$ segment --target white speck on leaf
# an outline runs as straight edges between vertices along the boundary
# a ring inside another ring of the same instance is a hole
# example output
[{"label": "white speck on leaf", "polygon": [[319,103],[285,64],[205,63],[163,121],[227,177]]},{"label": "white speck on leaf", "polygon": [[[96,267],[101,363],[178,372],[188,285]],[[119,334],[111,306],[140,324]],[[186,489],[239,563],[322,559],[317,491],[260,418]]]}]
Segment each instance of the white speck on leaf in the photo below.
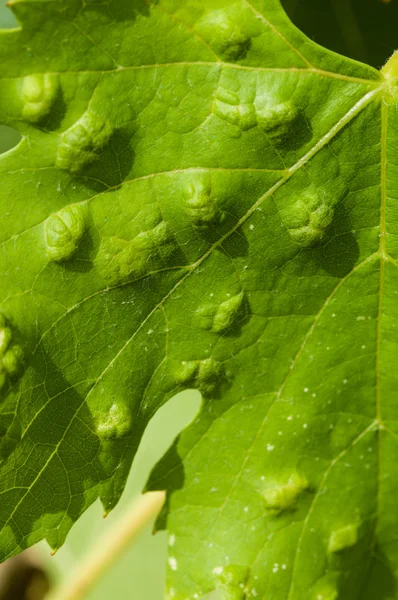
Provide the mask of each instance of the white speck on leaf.
[{"label": "white speck on leaf", "polygon": [[216,566],[213,570],[213,574],[220,575],[223,571],[223,567],[221,566]]}]

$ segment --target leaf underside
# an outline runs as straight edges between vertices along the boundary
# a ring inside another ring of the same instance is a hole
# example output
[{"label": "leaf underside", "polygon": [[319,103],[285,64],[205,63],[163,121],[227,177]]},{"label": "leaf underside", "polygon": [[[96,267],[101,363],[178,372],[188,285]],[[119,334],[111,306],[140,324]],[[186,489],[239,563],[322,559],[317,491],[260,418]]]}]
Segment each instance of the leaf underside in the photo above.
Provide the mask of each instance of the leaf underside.
[{"label": "leaf underside", "polygon": [[0,123],[19,130],[23,139],[15,149],[1,156],[0,301],[1,466],[0,471],[0,555],[2,560],[44,538],[56,551],[81,513],[99,496],[107,513],[117,504],[146,424],[159,407],[180,389],[198,388],[203,398],[202,410],[154,470],[147,489],[168,489],[168,501],[158,523],[169,530],[168,599],[191,600],[216,589],[224,600],[244,600],[256,597],[276,600],[397,599],[398,535],[396,510],[398,443],[397,345],[398,243],[398,162],[397,61],[393,56],[383,73],[320,48],[295,29],[276,0],[161,0],[151,3],[138,0],[13,0],[12,7],[22,28],[0,32]]}]

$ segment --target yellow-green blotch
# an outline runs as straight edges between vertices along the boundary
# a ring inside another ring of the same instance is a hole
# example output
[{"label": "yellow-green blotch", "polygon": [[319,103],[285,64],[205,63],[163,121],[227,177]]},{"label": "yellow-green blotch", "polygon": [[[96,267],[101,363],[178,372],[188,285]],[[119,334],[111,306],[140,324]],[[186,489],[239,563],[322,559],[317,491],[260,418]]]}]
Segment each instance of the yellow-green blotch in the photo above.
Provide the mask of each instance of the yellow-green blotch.
[{"label": "yellow-green blotch", "polygon": [[214,392],[216,388],[219,384],[222,378],[223,372],[222,364],[210,358],[205,360],[185,361],[181,362],[174,371],[175,378],[177,383],[187,386],[191,386],[198,389],[203,395],[208,395]]},{"label": "yellow-green blotch", "polygon": [[246,600],[247,596],[247,591],[246,587],[248,579],[249,579],[250,571],[249,567],[241,565],[231,564],[219,569],[215,568],[213,573],[217,574],[217,581],[216,586],[218,591],[221,595],[222,600]]},{"label": "yellow-green blotch", "polygon": [[47,250],[47,254],[50,260],[58,262],[67,260],[73,256],[86,229],[86,212],[83,206],[77,204],[67,206],[50,216],[45,223],[45,241]]},{"label": "yellow-green blotch", "polygon": [[122,439],[129,435],[132,429],[133,422],[131,410],[125,403],[119,402],[114,402],[108,411],[98,419],[96,427],[96,432],[100,440],[109,441]]},{"label": "yellow-green blotch", "polygon": [[22,90],[23,102],[22,117],[27,121],[33,123],[39,123],[49,115],[57,95],[59,87],[59,83],[58,76],[46,73],[44,74],[35,74],[27,76],[23,79]]},{"label": "yellow-green blotch", "polygon": [[220,209],[219,200],[214,193],[211,175],[210,173],[199,173],[191,174],[183,189],[183,193],[185,200],[185,210],[187,214],[192,220],[194,225],[199,228],[205,228],[211,225],[216,225],[222,222],[225,216],[224,212]]},{"label": "yellow-green blotch", "polygon": [[346,526],[336,530],[332,532],[329,539],[328,550],[332,553],[339,552],[345,549],[353,546],[357,543],[358,539],[358,526],[355,524],[350,524]]},{"label": "yellow-green blotch", "polygon": [[212,10],[205,14],[195,26],[196,31],[202,36],[215,52],[223,61],[230,62],[234,62],[238,60],[244,59],[250,47],[251,39],[242,29],[241,22],[239,19],[240,15],[233,15],[222,9],[220,10]]},{"label": "yellow-green blotch", "polygon": [[103,279],[110,285],[115,285],[124,281],[129,277],[138,278],[164,265],[176,248],[175,239],[171,234],[166,223],[162,221],[152,229],[141,233],[129,242],[115,237],[103,238],[98,253],[94,262],[97,269]]},{"label": "yellow-green blotch", "polygon": [[243,303],[244,297],[244,293],[242,292],[233,296],[217,306],[211,305],[204,306],[197,311],[196,316],[196,321],[201,328],[210,330],[216,333],[221,333],[231,328],[236,318]]},{"label": "yellow-green blotch", "polygon": [[274,141],[283,141],[287,136],[290,133],[292,125],[298,116],[298,109],[290,102],[286,102],[256,110],[257,116],[257,123],[259,128],[266,133],[269,138]]},{"label": "yellow-green blotch", "polygon": [[333,220],[334,210],[327,202],[323,192],[305,192],[289,209],[282,211],[282,217],[285,225],[292,239],[301,247],[308,247],[321,242],[325,235],[326,230]]},{"label": "yellow-green blotch", "polygon": [[295,504],[300,494],[310,486],[306,478],[296,473],[291,474],[286,483],[276,484],[265,489],[263,493],[267,507],[277,511],[281,511],[292,508]]},{"label": "yellow-green blotch", "polygon": [[91,163],[99,158],[100,153],[108,142],[113,132],[111,125],[103,118],[90,110],[87,110],[77,122],[69,129],[62,134],[56,158],[56,166],[74,173],[78,172]]}]

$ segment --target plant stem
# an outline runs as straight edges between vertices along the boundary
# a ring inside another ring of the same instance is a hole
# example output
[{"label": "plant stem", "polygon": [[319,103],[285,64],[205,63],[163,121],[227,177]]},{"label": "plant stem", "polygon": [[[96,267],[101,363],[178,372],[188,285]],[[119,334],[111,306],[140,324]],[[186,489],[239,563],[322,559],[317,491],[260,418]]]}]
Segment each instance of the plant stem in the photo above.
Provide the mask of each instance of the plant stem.
[{"label": "plant stem", "polygon": [[72,580],[59,590],[55,590],[51,596],[51,600],[82,600],[91,588],[96,585],[105,572],[141,531],[159,512],[165,502],[165,492],[150,492],[140,497],[139,501],[134,501],[133,505],[107,533],[96,543],[96,549],[83,559],[81,566]]}]

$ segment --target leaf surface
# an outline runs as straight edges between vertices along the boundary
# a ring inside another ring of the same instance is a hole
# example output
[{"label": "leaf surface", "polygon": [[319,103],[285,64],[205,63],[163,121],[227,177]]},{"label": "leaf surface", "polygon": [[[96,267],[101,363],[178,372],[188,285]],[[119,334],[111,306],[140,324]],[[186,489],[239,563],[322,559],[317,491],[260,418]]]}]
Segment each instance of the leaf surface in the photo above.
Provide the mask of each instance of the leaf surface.
[{"label": "leaf surface", "polygon": [[45,537],[54,551],[62,544],[71,526],[98,496],[108,513],[117,503],[144,430],[155,411],[181,388],[196,388],[203,394],[203,409],[154,470],[147,488],[169,490],[168,504],[158,523],[169,530],[168,598],[194,599],[216,588],[225,600],[245,600],[254,596],[279,600],[396,598],[397,546],[395,528],[396,399],[397,189],[397,60],[394,56],[382,73],[322,49],[295,29],[276,0],[159,2],[14,0],[12,6],[23,28],[0,33],[0,121],[24,135],[20,145],[0,158],[2,215],[0,304],[1,402],[0,549],[4,559]]}]

